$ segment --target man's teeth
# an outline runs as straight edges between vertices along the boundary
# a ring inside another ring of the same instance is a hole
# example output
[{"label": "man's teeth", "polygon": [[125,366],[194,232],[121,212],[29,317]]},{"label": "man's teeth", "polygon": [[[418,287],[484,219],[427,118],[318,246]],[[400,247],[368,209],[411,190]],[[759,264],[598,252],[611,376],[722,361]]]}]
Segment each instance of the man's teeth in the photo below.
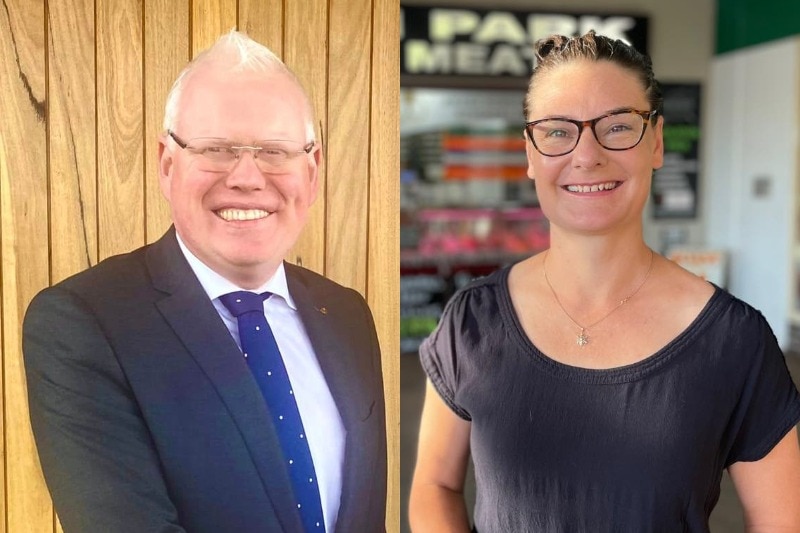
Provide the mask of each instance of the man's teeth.
[{"label": "man's teeth", "polygon": [[611,190],[617,187],[619,183],[617,182],[609,182],[605,183],[590,185],[570,185],[565,188],[571,192],[586,193],[602,191],[607,190]]},{"label": "man's teeth", "polygon": [[268,216],[269,212],[259,209],[251,209],[247,210],[237,209],[222,209],[216,212],[220,217],[227,221],[235,221],[254,220],[264,218]]}]

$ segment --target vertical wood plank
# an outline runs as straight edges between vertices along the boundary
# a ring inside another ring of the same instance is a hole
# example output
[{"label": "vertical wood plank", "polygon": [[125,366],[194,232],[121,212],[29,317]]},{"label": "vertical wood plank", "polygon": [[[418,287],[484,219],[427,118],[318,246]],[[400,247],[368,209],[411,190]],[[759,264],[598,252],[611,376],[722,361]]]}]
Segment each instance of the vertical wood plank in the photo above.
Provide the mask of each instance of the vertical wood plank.
[{"label": "vertical wood plank", "polygon": [[[50,229],[51,283],[55,283],[96,263],[98,258],[97,223],[97,197],[95,67],[95,21],[94,0],[77,0],[68,5],[57,1],[48,5],[48,72],[50,188]],[[54,516],[53,528],[58,533],[64,533],[58,518]]]},{"label": "vertical wood plank", "polygon": [[266,46],[281,58],[283,50],[282,36],[283,8],[283,0],[239,0],[238,29],[253,39]]},{"label": "vertical wood plank", "polygon": [[44,1],[4,0],[0,15],[0,148],[0,254],[2,258],[2,305],[4,406],[4,512],[3,531],[16,532],[51,533],[53,528],[53,511],[41,473],[29,421],[20,332],[24,311],[33,295],[48,284],[48,205],[46,132],[47,108],[45,67],[46,63],[45,20]]},{"label": "vertical wood plank", "polygon": [[162,130],[165,103],[167,95],[176,77],[190,59],[189,26],[189,0],[145,0],[144,32],[145,38],[144,72],[145,86],[145,133],[144,137],[145,161],[145,234],[147,243],[151,243],[161,237],[171,223],[169,206],[160,191],[158,169],[158,137]]},{"label": "vertical wood plank", "polygon": [[95,129],[96,125],[94,83],[95,79],[94,0],[75,0],[69,5],[56,1],[49,5],[48,94],[50,116],[49,143],[51,203],[50,208],[51,254],[51,271],[53,283],[97,263],[97,219]]},{"label": "vertical wood plank", "polygon": [[126,252],[144,244],[143,167],[142,24],[142,0],[121,0],[114,2],[97,2],[97,128],[99,229],[99,259]]},{"label": "vertical wood plank", "polygon": [[[287,2],[285,6],[284,21],[284,38],[283,61],[292,69],[308,92],[318,120],[322,125],[321,132],[317,132],[319,140],[327,141],[327,117],[324,112],[327,108],[327,51],[328,47],[327,0],[310,0],[306,2]],[[315,204],[310,211],[307,224],[298,242],[288,255],[287,259],[319,273],[325,274],[325,214],[327,206],[327,165],[324,161],[319,170],[319,192]],[[343,228],[332,228],[332,231],[341,231]],[[327,149],[323,142],[323,152]]]},{"label": "vertical wood plank", "polygon": [[370,107],[372,6],[370,1],[330,0],[330,27],[337,29],[330,34],[328,62],[329,86],[327,105],[328,127],[327,153],[326,226],[336,231],[326,231],[325,276],[366,294],[367,243],[370,127],[369,116]]},{"label": "vertical wood plank", "polygon": [[201,51],[211,46],[220,36],[236,27],[237,19],[237,14],[236,0],[192,0],[192,57],[196,56]]},{"label": "vertical wood plank", "polygon": [[399,531],[400,501],[399,475],[400,469],[400,409],[399,386],[400,381],[399,308],[399,218],[400,207],[399,176],[400,163],[399,106],[399,4],[394,0],[373,0],[372,65],[372,91],[371,98],[369,218],[367,299],[374,313],[383,356],[382,363],[386,401],[388,462],[387,531]]}]

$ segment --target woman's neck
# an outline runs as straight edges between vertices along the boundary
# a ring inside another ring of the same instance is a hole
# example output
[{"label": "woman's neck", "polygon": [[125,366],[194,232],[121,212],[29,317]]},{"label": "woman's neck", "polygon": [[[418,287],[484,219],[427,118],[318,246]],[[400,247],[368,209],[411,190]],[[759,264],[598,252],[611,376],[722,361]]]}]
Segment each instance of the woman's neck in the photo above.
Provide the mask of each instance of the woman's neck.
[{"label": "woman's neck", "polygon": [[607,306],[610,302],[629,297],[631,293],[637,289],[649,272],[653,260],[653,253],[643,240],[641,234],[620,236],[579,236],[563,234],[554,229],[551,233],[551,247],[543,257],[543,268],[546,268],[547,280],[562,301],[590,308]]}]

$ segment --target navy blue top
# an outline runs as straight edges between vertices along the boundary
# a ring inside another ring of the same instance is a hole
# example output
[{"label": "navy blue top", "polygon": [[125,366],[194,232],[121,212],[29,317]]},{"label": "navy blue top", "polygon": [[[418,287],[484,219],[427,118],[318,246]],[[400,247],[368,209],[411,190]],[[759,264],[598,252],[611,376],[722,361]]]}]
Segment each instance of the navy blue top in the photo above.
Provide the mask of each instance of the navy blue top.
[{"label": "navy blue top", "polygon": [[471,422],[471,450],[477,485],[475,524],[479,533],[539,532],[708,532],[708,518],[719,497],[722,472],[730,463],[762,459],[800,419],[800,396],[789,375],[785,360],[765,319],[758,311],[719,288],[690,326],[660,351],[637,363],[613,369],[584,369],[556,362],[539,351],[526,336],[513,309],[507,282],[509,267],[466,286],[451,299],[435,332],[421,345],[422,366],[444,401],[460,417]]}]

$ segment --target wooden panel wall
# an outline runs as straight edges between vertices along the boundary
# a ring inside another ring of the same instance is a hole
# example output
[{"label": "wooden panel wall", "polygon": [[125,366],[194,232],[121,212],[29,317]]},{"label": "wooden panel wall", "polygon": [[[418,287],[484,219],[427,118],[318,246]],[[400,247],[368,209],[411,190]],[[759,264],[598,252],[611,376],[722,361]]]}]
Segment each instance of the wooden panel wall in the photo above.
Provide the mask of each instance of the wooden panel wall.
[{"label": "wooden panel wall", "polygon": [[325,157],[321,172],[321,191],[304,234],[289,258],[365,294],[376,318],[383,354],[389,450],[388,532],[399,531],[399,3],[395,0],[144,0],[96,1],[5,0],[0,10],[0,322],[3,458],[0,467],[0,533],[49,533],[61,531],[39,468],[28,417],[20,331],[26,305],[39,290],[110,256],[157,240],[169,225],[169,211],[157,187],[156,138],[161,129],[165,97],[177,73],[192,56],[212,43],[219,35],[235,27],[270,47],[293,69],[309,91],[318,116]]}]

